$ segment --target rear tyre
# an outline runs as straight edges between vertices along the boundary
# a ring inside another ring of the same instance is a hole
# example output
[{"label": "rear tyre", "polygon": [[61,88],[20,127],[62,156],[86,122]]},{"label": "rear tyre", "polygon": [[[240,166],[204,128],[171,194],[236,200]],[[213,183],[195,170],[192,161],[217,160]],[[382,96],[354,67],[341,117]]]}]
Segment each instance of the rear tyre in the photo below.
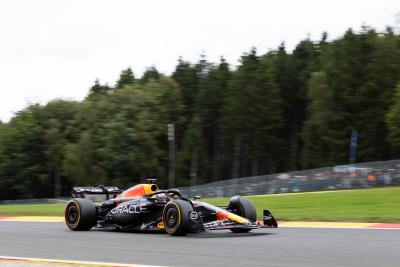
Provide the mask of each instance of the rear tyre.
[{"label": "rear tyre", "polygon": [[189,232],[190,220],[189,216],[193,209],[192,205],[187,201],[180,199],[175,199],[168,202],[164,208],[162,216],[162,220],[163,222],[165,231],[170,234],[176,236],[181,236],[185,235]]},{"label": "rear tyre", "polygon": [[76,198],[70,200],[67,205],[65,209],[65,221],[69,229],[76,231],[85,231],[89,230],[96,225],[97,221],[97,212],[95,204],[90,200],[83,198]]},{"label": "rear tyre", "polygon": [[[245,218],[253,222],[256,222],[257,215],[255,206],[254,205],[251,201],[245,198],[242,198],[238,196],[237,196],[230,198],[230,202],[228,206],[228,209],[232,211],[233,213]],[[245,233],[250,231],[252,229],[243,229],[237,228],[239,229],[231,229],[232,232],[237,233]]]}]

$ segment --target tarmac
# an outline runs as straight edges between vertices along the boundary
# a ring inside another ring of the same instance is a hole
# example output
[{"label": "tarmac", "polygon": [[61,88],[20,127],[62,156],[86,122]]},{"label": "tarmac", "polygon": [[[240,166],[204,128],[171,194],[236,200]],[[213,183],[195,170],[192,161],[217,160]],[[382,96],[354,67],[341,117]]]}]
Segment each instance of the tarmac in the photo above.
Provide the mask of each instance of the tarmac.
[{"label": "tarmac", "polygon": [[[75,232],[68,230],[60,217],[23,218],[9,217],[1,217],[0,222],[0,266],[89,266],[123,266],[120,264],[155,266],[297,266],[301,267],[326,266],[399,266],[400,258],[398,251],[400,240],[400,226],[395,224],[304,222],[280,222],[280,229],[258,229],[246,234],[235,234],[228,231],[211,231],[179,237],[170,236],[164,233],[124,232],[116,231],[94,230],[84,232]],[[23,257],[32,259],[19,260],[12,257]]]}]

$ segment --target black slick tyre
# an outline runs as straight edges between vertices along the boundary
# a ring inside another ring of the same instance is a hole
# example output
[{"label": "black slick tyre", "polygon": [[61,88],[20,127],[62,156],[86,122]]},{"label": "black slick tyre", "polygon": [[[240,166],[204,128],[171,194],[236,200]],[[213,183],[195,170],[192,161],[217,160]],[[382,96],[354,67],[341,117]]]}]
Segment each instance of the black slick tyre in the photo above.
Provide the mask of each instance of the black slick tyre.
[{"label": "black slick tyre", "polygon": [[175,199],[168,202],[164,208],[162,216],[162,219],[164,226],[165,231],[170,234],[176,236],[181,236],[185,235],[189,232],[190,220],[190,214],[193,210],[192,205],[187,201],[180,199]]},{"label": "black slick tyre", "polygon": [[[253,222],[256,222],[257,216],[256,209],[253,203],[249,200],[245,198],[242,198],[238,196],[236,196],[231,198],[228,207],[232,212]],[[250,231],[252,229],[244,229],[239,228],[235,229],[231,229],[232,232],[237,233],[245,233]]]},{"label": "black slick tyre", "polygon": [[96,225],[97,221],[97,212],[95,204],[90,200],[83,198],[76,198],[70,200],[67,205],[65,209],[65,221],[69,229],[76,231],[85,231],[89,230]]}]

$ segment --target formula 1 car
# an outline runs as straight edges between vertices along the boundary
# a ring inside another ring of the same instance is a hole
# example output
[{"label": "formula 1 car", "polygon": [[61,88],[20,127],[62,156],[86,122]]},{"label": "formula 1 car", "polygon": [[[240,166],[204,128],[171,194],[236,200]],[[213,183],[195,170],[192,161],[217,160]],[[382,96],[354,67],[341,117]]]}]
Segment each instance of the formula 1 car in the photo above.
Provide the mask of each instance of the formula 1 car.
[{"label": "formula 1 car", "polygon": [[[209,204],[196,197],[192,200],[181,195],[180,191],[176,189],[160,190],[153,179],[147,184],[139,184],[123,191],[116,187],[74,187],[72,191],[72,198],[65,207],[65,221],[69,229],[76,231],[89,230],[93,228],[109,228],[127,230],[153,230],[164,231],[172,235],[185,235],[189,233],[194,233],[206,230],[215,230],[228,229],[235,233],[242,233],[259,228],[275,228],[279,225],[268,210],[263,210],[263,223],[257,222],[256,209],[250,200],[236,196],[231,198],[229,204],[223,208]],[[87,197],[104,193],[106,201],[98,205]]]}]

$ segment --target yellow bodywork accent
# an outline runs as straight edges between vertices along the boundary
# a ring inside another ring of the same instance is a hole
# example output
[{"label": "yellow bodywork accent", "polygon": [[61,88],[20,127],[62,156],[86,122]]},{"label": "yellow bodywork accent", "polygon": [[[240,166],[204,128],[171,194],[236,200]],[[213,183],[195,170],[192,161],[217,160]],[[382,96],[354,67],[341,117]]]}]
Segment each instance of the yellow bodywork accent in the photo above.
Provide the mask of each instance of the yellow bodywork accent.
[{"label": "yellow bodywork accent", "polygon": [[165,227],[164,228],[164,224],[162,221],[158,223],[157,226],[158,229],[164,229]]},{"label": "yellow bodywork accent", "polygon": [[[157,190],[158,190],[158,186],[154,184],[145,184],[144,187],[144,192],[145,194],[149,194],[153,193]],[[155,187],[157,188],[154,192],[151,188],[152,186],[157,186]]]},{"label": "yellow bodywork accent", "polygon": [[217,213],[221,213],[227,216],[227,218],[238,223],[243,224],[248,224],[251,222],[245,218],[244,218],[240,216],[230,212],[217,207],[216,206],[216,211]]},{"label": "yellow bodywork accent", "polygon": [[235,222],[242,224],[250,224],[251,222],[247,219],[241,216],[235,214],[231,212],[227,211],[223,209],[207,203],[203,202],[201,202],[201,205],[203,205],[211,210],[214,210],[217,215],[219,214],[223,214],[224,216],[225,217]]},{"label": "yellow bodywork accent", "polygon": [[250,223],[249,220],[246,219],[233,213],[229,212],[223,212],[227,214],[229,219],[233,221],[235,221],[242,224],[246,224]]}]

